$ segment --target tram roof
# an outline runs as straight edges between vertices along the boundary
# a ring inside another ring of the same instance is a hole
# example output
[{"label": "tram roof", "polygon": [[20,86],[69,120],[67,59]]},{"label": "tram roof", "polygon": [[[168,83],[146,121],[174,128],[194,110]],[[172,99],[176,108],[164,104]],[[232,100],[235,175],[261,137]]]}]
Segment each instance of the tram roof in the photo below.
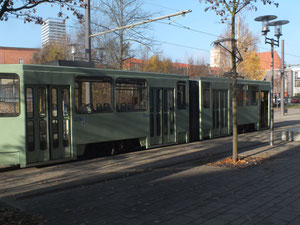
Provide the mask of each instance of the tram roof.
[{"label": "tram roof", "polygon": [[162,78],[162,79],[166,77],[171,78],[184,79],[188,79],[188,75],[178,74],[168,74],[149,72],[143,72],[131,71],[119,70],[103,69],[83,67],[65,66],[46,65],[24,64],[4,64],[0,65],[0,73],[7,72],[11,72],[11,73],[19,71],[51,72],[72,73],[82,74],[89,75],[87,74],[94,75],[124,75],[140,77],[149,77]]}]

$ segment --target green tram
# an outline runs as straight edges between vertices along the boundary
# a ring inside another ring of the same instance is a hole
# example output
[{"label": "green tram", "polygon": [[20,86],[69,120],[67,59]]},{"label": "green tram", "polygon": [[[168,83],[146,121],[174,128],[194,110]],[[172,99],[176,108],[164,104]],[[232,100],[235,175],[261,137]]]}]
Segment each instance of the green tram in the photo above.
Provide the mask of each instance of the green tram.
[{"label": "green tram", "polygon": [[[198,80],[189,80],[189,87],[190,93],[189,97],[190,105],[190,141],[194,141],[230,135],[232,134],[232,100],[231,79],[220,77],[200,77]],[[269,82],[238,79],[237,84],[237,112],[238,132],[240,133],[253,130],[268,129],[270,124],[270,91],[271,87]]]},{"label": "green tram", "polygon": [[[182,143],[231,134],[232,120],[230,98],[230,80],[223,78],[202,77],[197,80],[191,80],[185,75],[156,74],[124,71],[102,70],[91,68],[36,65],[0,65],[0,166],[17,165],[21,167],[34,166],[75,159],[79,156],[84,154],[87,149],[95,149],[99,151],[106,149],[116,150],[132,143],[137,143],[141,146],[148,148]],[[268,128],[270,119],[269,104],[269,96],[270,84],[266,82],[239,80],[239,98],[241,102],[238,108],[238,118],[239,126],[246,130],[250,128],[259,129]]]},{"label": "green tram", "polygon": [[101,70],[89,68],[33,65],[0,65],[0,165],[18,164],[23,167],[74,159],[83,154],[87,146],[96,143],[105,143],[113,148],[128,142],[138,140],[141,146],[148,148],[179,143],[187,143],[189,135],[188,85],[188,77],[183,75],[172,75]]}]

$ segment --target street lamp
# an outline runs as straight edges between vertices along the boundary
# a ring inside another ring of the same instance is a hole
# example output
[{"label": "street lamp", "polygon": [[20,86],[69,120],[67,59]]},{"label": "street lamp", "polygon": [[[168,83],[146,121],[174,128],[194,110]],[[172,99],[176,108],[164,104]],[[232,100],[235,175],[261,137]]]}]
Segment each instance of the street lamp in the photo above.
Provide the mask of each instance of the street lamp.
[{"label": "street lamp", "polygon": [[70,45],[71,49],[72,61],[75,61],[76,49],[78,45],[79,44],[68,44],[69,47]]},{"label": "street lamp", "polygon": [[[255,18],[255,21],[262,22],[262,33],[264,37],[265,35],[265,44],[270,44],[271,46],[271,81],[270,102],[270,109],[271,113],[270,128],[270,145],[273,146],[273,140],[274,134],[273,136],[274,126],[274,117],[273,102],[273,98],[274,78],[274,46],[280,47],[279,46],[279,40],[281,35],[282,37],[282,25],[289,23],[289,21],[287,20],[281,20],[270,22],[268,22],[277,18],[277,16],[273,15],[265,15],[267,16],[262,16]],[[270,30],[269,29],[270,25],[275,27],[275,35],[276,39],[272,38],[268,38],[267,35]],[[284,96],[281,96],[281,100],[282,98]]]}]

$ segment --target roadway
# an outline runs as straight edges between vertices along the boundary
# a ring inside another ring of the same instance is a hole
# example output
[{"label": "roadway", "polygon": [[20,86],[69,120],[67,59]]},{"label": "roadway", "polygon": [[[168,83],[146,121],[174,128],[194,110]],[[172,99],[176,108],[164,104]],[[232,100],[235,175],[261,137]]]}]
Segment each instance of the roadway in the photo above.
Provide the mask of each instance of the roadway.
[{"label": "roadway", "polygon": [[89,224],[146,225],[154,224],[173,225],[189,224],[194,225],[211,224],[215,225],[222,224],[234,225],[239,224],[300,224],[300,161],[299,142],[287,142],[281,141],[281,133],[284,129],[293,127],[300,126],[300,110],[290,110],[287,116],[280,116],[279,110],[275,112],[275,147],[270,147],[268,130],[239,135],[239,147],[240,157],[252,157],[264,160],[245,168],[217,166],[215,162],[231,155],[231,137],[227,137],[192,143],[129,153],[105,158],[100,158],[45,167],[25,169],[1,172],[0,201],[23,211],[28,214],[40,215],[50,224],[56,225],[69,224],[87,225]]}]

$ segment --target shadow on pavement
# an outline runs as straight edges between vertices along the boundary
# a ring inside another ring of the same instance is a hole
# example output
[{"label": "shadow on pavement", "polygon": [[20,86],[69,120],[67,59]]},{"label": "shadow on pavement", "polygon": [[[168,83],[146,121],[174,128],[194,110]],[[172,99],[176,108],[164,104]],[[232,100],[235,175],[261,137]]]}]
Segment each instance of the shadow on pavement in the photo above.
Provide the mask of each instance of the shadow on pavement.
[{"label": "shadow on pavement", "polygon": [[[166,150],[174,148],[174,145],[163,149],[152,149],[141,152],[134,158],[131,154],[119,155],[107,158],[96,159],[91,162],[96,164],[93,166],[89,165],[89,161],[80,162],[76,162],[71,165],[59,165],[59,169],[62,171],[60,175],[52,179],[47,178],[25,184],[21,180],[27,180],[35,176],[43,176],[44,173],[52,173],[53,167],[41,168],[42,169],[34,168],[26,174],[26,170],[24,170],[25,173],[10,181],[21,185],[17,185],[6,191],[8,196],[10,192],[22,192],[13,196],[17,198],[23,199],[55,192],[67,190],[79,187],[83,185],[91,185],[99,183],[106,182],[153,171],[159,169],[167,168],[171,166],[178,166],[193,162],[197,162],[197,166],[203,165],[210,163],[215,162],[231,155],[231,149],[232,145],[230,137],[228,138],[221,138],[215,141],[221,142],[206,149],[206,145],[208,145],[210,141],[195,142],[180,146],[183,149],[193,147],[195,151],[174,156],[170,156],[172,152]],[[239,153],[243,153],[269,144],[267,143],[256,141],[239,141]],[[127,165],[124,169],[120,170],[115,169],[114,166],[125,166],[122,164],[129,164],[131,163],[134,165]],[[133,164],[139,161],[138,156],[144,155],[137,166]],[[54,182],[54,185],[45,188],[45,184]],[[104,168],[109,166],[112,168],[105,172]],[[159,153],[151,154],[151,151],[160,151]],[[101,171],[101,166],[103,167],[103,171]],[[205,147],[205,150],[200,149]],[[26,190],[31,189],[30,192]]]},{"label": "shadow on pavement", "polygon": [[[167,167],[163,167],[148,171],[137,176],[130,176],[123,179],[116,179],[100,183],[101,176],[94,176],[94,183],[88,179],[82,179],[81,184],[74,182],[69,183],[69,188],[62,187],[55,192],[45,190],[37,195],[29,192],[24,196],[17,196],[16,202],[20,207],[25,207],[31,212],[39,213],[46,217],[51,224],[165,224],[199,224],[217,224],[218,220],[228,224],[289,224],[287,223],[266,222],[273,219],[277,220],[287,206],[293,207],[293,203],[297,200],[300,187],[299,171],[300,166],[297,147],[278,155],[271,161],[256,167],[252,167],[245,169],[236,169],[206,166],[202,167],[208,159],[203,156],[203,163],[182,163]],[[283,217],[291,221],[299,216],[300,205],[298,203],[294,215],[289,207],[288,217]],[[225,155],[219,154],[213,161],[222,159]],[[191,153],[188,157],[197,157],[197,153]],[[250,148],[241,151],[248,151],[254,147]]]}]

